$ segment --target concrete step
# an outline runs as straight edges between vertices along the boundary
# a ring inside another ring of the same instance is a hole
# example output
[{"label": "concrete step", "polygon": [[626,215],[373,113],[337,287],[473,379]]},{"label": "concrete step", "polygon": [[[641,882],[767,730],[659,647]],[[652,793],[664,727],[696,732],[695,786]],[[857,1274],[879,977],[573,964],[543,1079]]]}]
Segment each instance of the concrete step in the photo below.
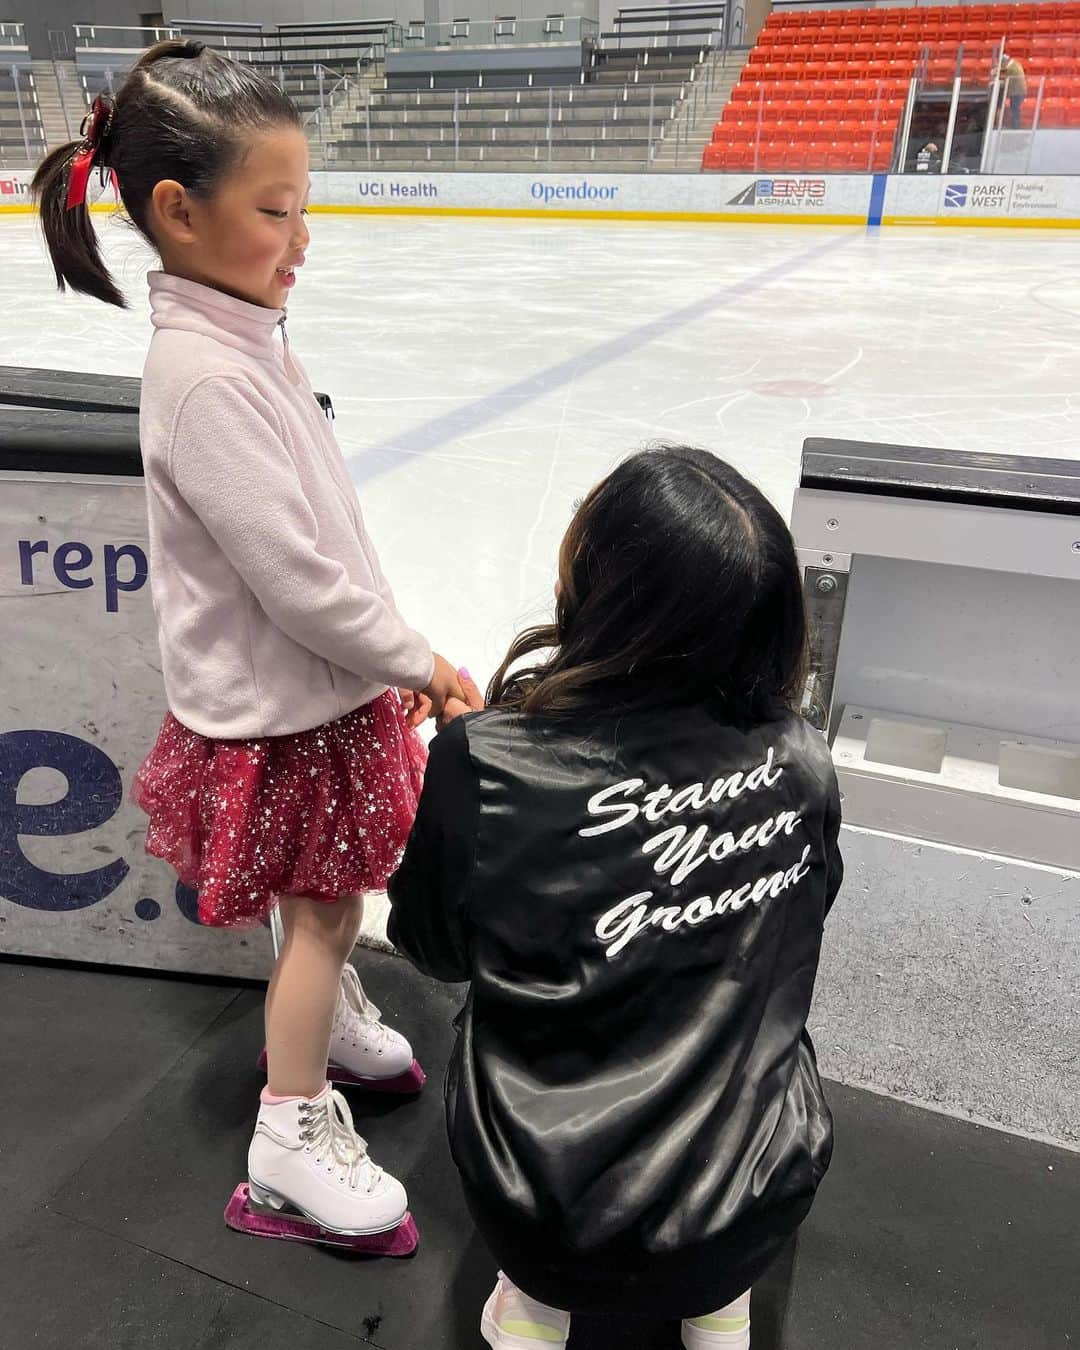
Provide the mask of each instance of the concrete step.
[{"label": "concrete step", "polygon": [[696,100],[693,95],[685,100],[676,124],[656,151],[656,167],[661,170],[699,170],[704,149],[711,139],[714,125],[722,117],[723,111],[730,101],[731,91],[738,82],[749,55],[749,49],[743,52],[728,52],[718,59],[712,71],[711,85],[707,78],[698,85]]}]

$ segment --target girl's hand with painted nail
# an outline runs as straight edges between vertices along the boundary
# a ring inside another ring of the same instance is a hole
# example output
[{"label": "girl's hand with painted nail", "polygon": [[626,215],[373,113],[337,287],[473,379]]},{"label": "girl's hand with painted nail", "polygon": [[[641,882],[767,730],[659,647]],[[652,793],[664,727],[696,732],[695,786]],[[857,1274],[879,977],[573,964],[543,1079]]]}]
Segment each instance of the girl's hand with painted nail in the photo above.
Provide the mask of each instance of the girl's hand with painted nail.
[{"label": "girl's hand with painted nail", "polygon": [[481,711],[485,706],[484,696],[466,669],[462,668],[457,672],[465,697],[465,701],[454,698],[448,699],[442,713],[437,720],[438,730],[444,730],[456,718],[473,711]]}]

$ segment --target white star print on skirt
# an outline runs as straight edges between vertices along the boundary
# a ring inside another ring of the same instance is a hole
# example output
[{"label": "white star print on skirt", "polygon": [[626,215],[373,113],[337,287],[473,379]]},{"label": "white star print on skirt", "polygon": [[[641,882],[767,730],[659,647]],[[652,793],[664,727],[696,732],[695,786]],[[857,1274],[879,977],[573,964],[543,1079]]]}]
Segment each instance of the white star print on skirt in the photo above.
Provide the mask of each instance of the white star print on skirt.
[{"label": "white star print on skirt", "polygon": [[399,864],[415,815],[428,753],[417,735],[408,728],[399,698],[390,690],[375,701],[328,725],[288,736],[241,741],[214,740],[196,735],[168,714],[154,749],[136,776],[132,797],[149,816],[146,851],[172,864],[184,884],[199,891],[199,922],[214,926],[252,926],[264,921],[279,895],[302,895],[324,902],[383,888]]}]

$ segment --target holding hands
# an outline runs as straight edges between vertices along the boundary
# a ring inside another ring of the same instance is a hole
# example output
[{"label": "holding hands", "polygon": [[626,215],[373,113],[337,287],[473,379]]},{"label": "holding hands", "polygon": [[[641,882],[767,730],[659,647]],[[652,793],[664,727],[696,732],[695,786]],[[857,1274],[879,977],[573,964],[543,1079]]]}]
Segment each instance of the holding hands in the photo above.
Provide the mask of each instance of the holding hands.
[{"label": "holding hands", "polygon": [[456,718],[469,712],[483,710],[485,706],[485,697],[465,668],[458,671],[465,699],[449,698],[437,723],[440,731],[445,729]]},{"label": "holding hands", "polygon": [[435,717],[440,730],[444,729],[457,717],[470,711],[483,710],[484,697],[466,670],[456,671],[444,657],[436,653],[434,675],[430,684],[423,690],[399,690],[409,727],[414,729],[430,717]]}]

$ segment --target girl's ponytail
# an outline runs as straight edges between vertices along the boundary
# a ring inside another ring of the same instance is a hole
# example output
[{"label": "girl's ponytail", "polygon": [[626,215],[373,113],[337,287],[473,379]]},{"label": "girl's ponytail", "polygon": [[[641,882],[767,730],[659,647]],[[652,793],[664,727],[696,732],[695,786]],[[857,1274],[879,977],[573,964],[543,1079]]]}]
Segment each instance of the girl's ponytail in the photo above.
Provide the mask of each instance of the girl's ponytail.
[{"label": "girl's ponytail", "polygon": [[32,190],[39,208],[41,225],[59,289],[63,292],[67,287],[120,307],[126,307],[126,301],[105,265],[87,201],[68,207],[68,196],[70,177],[76,156],[84,149],[85,141],[68,143],[51,152],[39,165],[32,181]]}]

